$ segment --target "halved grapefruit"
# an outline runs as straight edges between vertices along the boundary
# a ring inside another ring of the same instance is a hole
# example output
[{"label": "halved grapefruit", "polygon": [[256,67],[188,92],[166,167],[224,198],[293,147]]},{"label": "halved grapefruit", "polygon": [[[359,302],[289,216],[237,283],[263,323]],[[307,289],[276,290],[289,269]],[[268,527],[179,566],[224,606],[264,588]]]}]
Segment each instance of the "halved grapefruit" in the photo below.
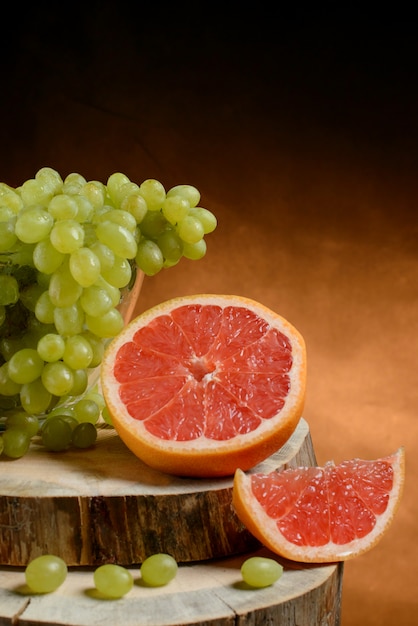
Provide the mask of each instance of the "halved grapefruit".
[{"label": "halved grapefruit", "polygon": [[233,505],[238,517],[252,534],[263,544],[277,554],[295,561],[316,563],[342,561],[352,558],[370,549],[380,540],[387,530],[399,505],[403,488],[405,472],[404,448],[400,448],[397,452],[387,457],[375,460],[352,459],[336,465],[331,461],[323,467],[305,467],[275,471],[267,474],[257,473],[246,473],[239,469],[235,472],[233,488]]},{"label": "halved grapefruit", "polygon": [[176,298],[157,305],[134,319],[107,347],[101,367],[102,390],[115,429],[131,451],[151,467],[167,473],[186,476],[209,477],[232,475],[237,468],[249,469],[268,457],[285,443],[294,430],[302,414],[305,395],[306,373],[306,350],[302,335],[284,318],[255,301],[240,296],[203,294]]}]

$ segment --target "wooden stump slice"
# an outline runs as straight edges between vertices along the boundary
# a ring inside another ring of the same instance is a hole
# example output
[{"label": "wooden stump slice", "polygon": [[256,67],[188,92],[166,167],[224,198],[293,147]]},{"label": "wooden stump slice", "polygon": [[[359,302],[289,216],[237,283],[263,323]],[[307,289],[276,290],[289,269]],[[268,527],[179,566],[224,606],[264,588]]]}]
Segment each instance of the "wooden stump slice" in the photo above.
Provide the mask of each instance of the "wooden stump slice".
[{"label": "wooden stump slice", "polygon": [[[141,563],[147,556],[157,552],[168,552],[180,563],[194,562],[246,553],[260,546],[235,516],[231,503],[232,479],[186,479],[160,473],[149,468],[129,451],[112,428],[101,428],[95,448],[87,450],[69,450],[64,453],[47,452],[42,446],[33,444],[28,454],[15,461],[0,461],[0,565],[23,566],[40,554],[50,553],[62,557],[69,566],[96,566],[109,561],[128,566]],[[316,462],[307,422],[302,418],[297,429],[283,448],[257,467],[253,471],[271,471],[282,465],[311,465]]]},{"label": "wooden stump slice", "polygon": [[[180,565],[176,578],[165,587],[149,588],[141,584],[140,567],[130,568],[135,582],[133,589],[123,598],[116,601],[107,601],[100,598],[93,585],[93,569],[71,570],[62,586],[54,593],[43,595],[33,595],[25,585],[23,568],[0,568],[0,625],[90,626],[98,623],[102,626],[185,626],[259,626],[279,624],[283,626],[336,626],[340,625],[343,564],[331,564],[316,566],[303,566],[280,559],[266,550],[262,549],[255,553],[197,564],[186,564]],[[254,554],[275,558],[284,565],[283,576],[273,586],[263,589],[251,589],[242,582],[240,568],[244,560]]]}]

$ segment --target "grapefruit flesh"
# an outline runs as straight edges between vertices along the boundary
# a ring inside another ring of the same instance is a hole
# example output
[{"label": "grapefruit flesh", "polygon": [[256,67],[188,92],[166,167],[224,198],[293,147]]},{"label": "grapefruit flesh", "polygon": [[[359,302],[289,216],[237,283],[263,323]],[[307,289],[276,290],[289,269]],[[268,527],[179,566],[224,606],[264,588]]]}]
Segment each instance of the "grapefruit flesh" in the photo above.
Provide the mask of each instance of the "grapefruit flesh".
[{"label": "grapefruit flesh", "polygon": [[336,466],[332,461],[321,467],[303,467],[264,474],[260,473],[247,474],[239,469],[235,472],[233,490],[233,505],[238,516],[252,534],[275,553],[294,561],[318,563],[340,561],[355,557],[373,547],[386,532],[398,507],[403,489],[405,470],[404,449],[400,448],[397,452],[390,456],[373,461],[356,459],[345,461]]},{"label": "grapefruit flesh", "polygon": [[303,338],[297,330],[282,317],[256,302],[243,297],[204,294],[177,298],[158,305],[135,318],[108,346],[102,364],[102,389],[113,423],[121,438],[134,453],[151,467],[173,474],[204,477],[232,475],[237,468],[249,469],[269,456],[284,444],[293,432],[302,414],[306,381],[306,352]]}]

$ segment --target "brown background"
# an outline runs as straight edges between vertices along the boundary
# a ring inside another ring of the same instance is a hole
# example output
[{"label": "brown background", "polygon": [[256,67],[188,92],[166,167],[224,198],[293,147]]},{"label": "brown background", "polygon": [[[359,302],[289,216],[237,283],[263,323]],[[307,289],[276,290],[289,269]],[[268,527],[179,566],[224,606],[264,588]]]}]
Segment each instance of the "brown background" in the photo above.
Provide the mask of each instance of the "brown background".
[{"label": "brown background", "polygon": [[415,25],[406,19],[372,19],[347,29],[355,15],[273,15],[261,6],[258,12],[230,19],[211,10],[182,15],[178,5],[171,15],[156,4],[147,11],[134,11],[123,3],[91,2],[88,10],[61,4],[62,22],[48,3],[40,3],[9,22],[10,42],[2,40],[0,180],[16,186],[47,164],[64,175],[76,170],[89,179],[105,180],[113,171],[123,171],[136,182],[157,177],[166,187],[189,182],[201,190],[202,204],[218,215],[218,229],[208,237],[208,255],[198,263],[185,261],[145,281],[138,312],[173,296],[203,292],[234,293],[252,297],[287,317],[305,335],[308,351],[308,389],[305,416],[310,425],[319,462],[355,457],[378,458],[406,446],[407,478],[402,505],[387,535],[373,550],[345,566],[342,626],[405,626],[417,623],[416,584],[418,569],[416,478],[418,474],[417,439],[418,268],[417,167],[417,49]]}]

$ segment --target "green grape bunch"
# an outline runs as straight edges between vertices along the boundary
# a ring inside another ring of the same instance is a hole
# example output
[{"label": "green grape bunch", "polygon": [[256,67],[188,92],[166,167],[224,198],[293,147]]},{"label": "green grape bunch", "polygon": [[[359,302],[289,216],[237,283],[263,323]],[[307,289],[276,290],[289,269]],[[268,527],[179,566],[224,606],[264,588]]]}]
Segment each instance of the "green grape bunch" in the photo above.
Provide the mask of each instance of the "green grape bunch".
[{"label": "green grape bunch", "polygon": [[[43,166],[35,176],[16,188],[0,182],[0,430],[5,431],[0,440],[0,451],[15,459],[26,453],[33,428],[13,423],[13,415],[74,418],[79,422],[95,423],[104,407],[98,399],[95,409],[85,403],[69,413],[62,403],[65,398],[83,398],[89,387],[89,373],[100,366],[105,343],[121,331],[125,323],[119,308],[124,292],[133,284],[138,269],[148,277],[176,265],[181,259],[200,260],[206,253],[206,235],[214,231],[218,221],[212,212],[200,206],[200,193],[193,185],[181,184],[166,190],[159,180],[148,179],[137,185],[122,173],[112,173],[105,184],[95,180],[88,181],[80,173],[71,173],[63,179],[55,169]],[[44,429],[45,442],[51,441],[51,450],[64,448],[64,435],[51,435],[60,431],[58,421],[55,429]],[[70,441],[68,424],[65,419],[62,431]],[[90,433],[87,439],[95,440]]]}]

